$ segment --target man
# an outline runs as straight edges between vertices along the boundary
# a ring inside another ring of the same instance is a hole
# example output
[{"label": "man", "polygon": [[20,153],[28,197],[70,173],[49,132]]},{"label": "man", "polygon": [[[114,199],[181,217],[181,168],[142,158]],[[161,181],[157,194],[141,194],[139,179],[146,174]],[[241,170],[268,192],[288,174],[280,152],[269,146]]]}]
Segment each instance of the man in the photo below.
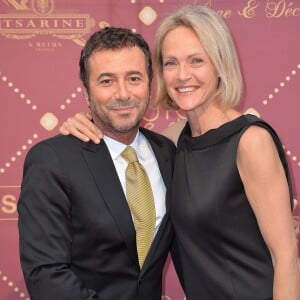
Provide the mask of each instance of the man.
[{"label": "man", "polygon": [[[85,143],[71,136],[57,136],[39,143],[30,150],[26,158],[20,198],[18,203],[21,265],[31,300],[77,300],[90,299],[113,300],[159,300],[161,296],[162,270],[169,250],[173,235],[169,219],[169,198],[168,191],[171,180],[175,147],[170,141],[160,135],[139,127],[140,122],[149,103],[152,74],[152,64],[148,46],[141,36],[126,29],[118,28],[106,28],[93,34],[87,42],[81,53],[80,62],[80,76],[86,91],[87,102],[96,125],[102,130],[104,137],[100,144]],[[136,244],[139,228],[136,224],[136,215],[126,196],[126,169],[129,163],[121,156],[127,144],[136,149],[138,158],[146,170],[151,183],[155,207],[154,232],[150,248],[142,260]]]}]

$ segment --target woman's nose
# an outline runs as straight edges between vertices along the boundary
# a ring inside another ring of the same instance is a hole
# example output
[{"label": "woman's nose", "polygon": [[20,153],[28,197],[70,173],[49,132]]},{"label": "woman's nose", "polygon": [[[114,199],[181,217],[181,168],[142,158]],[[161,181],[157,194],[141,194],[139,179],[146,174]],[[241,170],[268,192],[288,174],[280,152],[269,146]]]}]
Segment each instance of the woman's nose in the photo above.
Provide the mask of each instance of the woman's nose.
[{"label": "woman's nose", "polygon": [[188,66],[186,65],[188,64],[183,64],[179,66],[178,71],[178,79],[182,81],[184,81],[191,78],[191,77]]}]

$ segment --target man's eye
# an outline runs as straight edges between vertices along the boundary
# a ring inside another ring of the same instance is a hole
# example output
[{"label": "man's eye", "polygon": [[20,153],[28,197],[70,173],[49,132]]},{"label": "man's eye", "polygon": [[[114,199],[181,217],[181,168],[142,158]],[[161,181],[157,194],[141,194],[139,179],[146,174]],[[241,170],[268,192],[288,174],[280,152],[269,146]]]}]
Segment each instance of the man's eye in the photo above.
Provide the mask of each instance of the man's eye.
[{"label": "man's eye", "polygon": [[105,80],[101,80],[100,83],[102,85],[108,85],[112,82],[111,81],[110,79],[103,79]]},{"label": "man's eye", "polygon": [[130,82],[137,83],[139,83],[141,80],[141,78],[139,77],[130,77]]}]

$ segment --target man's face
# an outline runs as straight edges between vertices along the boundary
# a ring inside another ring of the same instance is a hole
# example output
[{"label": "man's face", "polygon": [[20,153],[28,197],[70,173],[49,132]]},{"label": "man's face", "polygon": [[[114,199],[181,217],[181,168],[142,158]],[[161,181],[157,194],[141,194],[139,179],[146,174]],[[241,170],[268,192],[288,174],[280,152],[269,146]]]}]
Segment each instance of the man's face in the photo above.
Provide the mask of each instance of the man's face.
[{"label": "man's face", "polygon": [[108,136],[113,137],[126,133],[136,132],[140,122],[148,106],[150,97],[149,88],[149,79],[147,73],[145,57],[143,52],[140,48],[136,47],[125,48],[116,50],[102,50],[93,53],[89,59],[89,103],[95,124],[102,129],[103,133]]}]

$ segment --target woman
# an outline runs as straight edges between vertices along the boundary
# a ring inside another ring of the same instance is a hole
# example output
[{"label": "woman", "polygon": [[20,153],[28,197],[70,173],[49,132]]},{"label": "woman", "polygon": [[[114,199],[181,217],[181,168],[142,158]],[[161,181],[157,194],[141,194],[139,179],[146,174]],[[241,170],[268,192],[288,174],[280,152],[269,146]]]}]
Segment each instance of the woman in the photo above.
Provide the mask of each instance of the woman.
[{"label": "woman", "polygon": [[[188,300],[235,299],[240,300],[252,299],[300,300],[300,277],[297,262],[297,241],[294,233],[291,211],[292,194],[289,174],[283,150],[277,135],[271,127],[263,121],[251,115],[241,115],[235,107],[239,104],[242,92],[242,82],[238,60],[232,38],[221,17],[209,8],[200,6],[186,6],[164,19],[157,32],[155,42],[155,59],[158,69],[158,104],[185,111],[188,120],[179,137],[173,180],[173,198],[171,216],[176,236],[173,249],[173,259],[182,285]],[[76,126],[73,121],[68,121],[84,133],[83,125]],[[67,133],[70,127],[65,124]]]}]

